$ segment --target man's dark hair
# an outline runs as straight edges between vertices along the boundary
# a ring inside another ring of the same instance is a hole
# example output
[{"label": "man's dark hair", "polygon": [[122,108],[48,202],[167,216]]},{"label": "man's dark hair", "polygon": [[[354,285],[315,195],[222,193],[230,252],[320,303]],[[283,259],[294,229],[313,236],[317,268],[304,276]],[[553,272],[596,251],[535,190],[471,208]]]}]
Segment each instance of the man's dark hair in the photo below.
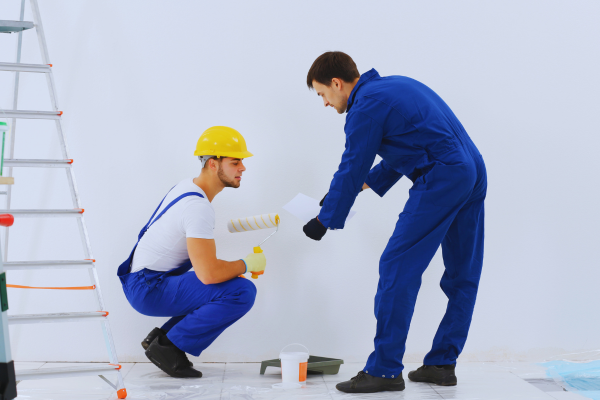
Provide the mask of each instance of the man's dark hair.
[{"label": "man's dark hair", "polygon": [[346,82],[353,82],[355,79],[360,77],[356,64],[350,56],[345,53],[338,51],[330,51],[322,54],[314,61],[307,75],[307,85],[309,89],[313,89],[313,80],[330,88],[333,77],[334,78],[338,78]]}]

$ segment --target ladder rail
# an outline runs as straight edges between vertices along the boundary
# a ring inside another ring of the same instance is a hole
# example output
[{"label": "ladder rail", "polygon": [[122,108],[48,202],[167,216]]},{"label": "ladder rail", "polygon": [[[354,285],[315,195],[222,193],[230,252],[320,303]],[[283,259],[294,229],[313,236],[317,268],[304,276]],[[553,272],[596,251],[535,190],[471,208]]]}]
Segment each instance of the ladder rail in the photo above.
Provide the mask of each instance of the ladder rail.
[{"label": "ladder rail", "polygon": [[[13,92],[13,96],[12,109],[17,111],[20,76],[20,71],[14,71]],[[14,158],[15,142],[15,132],[17,119],[13,117],[9,135],[10,146],[9,150],[10,158]],[[23,30],[18,33],[18,40],[16,52],[16,63],[21,63],[22,45],[22,38]],[[4,252],[3,256],[5,261],[7,261],[8,255],[9,227],[5,228]],[[6,208],[10,209],[12,194],[12,186],[8,185],[6,196]],[[25,0],[21,0],[20,16],[19,20],[24,21],[25,5]],[[7,176],[12,177],[13,171],[11,166],[7,170]]]}]

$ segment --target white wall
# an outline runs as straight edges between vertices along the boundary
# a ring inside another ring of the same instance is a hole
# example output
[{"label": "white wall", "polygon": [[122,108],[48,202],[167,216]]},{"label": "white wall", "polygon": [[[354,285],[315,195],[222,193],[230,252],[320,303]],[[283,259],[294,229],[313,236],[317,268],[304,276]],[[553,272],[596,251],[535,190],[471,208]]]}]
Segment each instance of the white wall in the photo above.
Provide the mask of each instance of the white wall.
[{"label": "white wall", "polygon": [[[217,215],[216,237],[219,257],[228,260],[240,259],[265,233],[229,234],[224,223],[232,217],[280,211],[283,221],[280,232],[264,245],[269,270],[256,282],[259,296],[251,312],[228,330],[199,358],[205,361],[258,361],[275,357],[283,346],[296,341],[306,344],[314,354],[361,362],[371,353],[375,324],[373,305],[378,276],[378,260],[407,197],[410,182],[404,178],[382,200],[372,192],[360,194],[355,206],[358,214],[343,231],[329,232],[320,243],[305,238],[300,222],[280,208],[300,191],[317,199],[325,194],[344,148],[343,117],[323,107],[320,98],[306,88],[305,76],[313,60],[325,50],[342,50],[352,55],[362,73],[374,67],[383,75],[407,75],[428,84],[449,103],[485,157],[489,178],[485,267],[470,336],[462,360],[541,360],[555,354],[600,349],[598,231],[600,216],[598,209],[600,54],[599,3],[594,1],[424,2],[363,2],[347,1],[173,2],[139,1],[75,2],[42,0],[40,4],[67,134],[120,361],[146,361],[139,341],[164,320],[140,316],[127,303],[115,273],[134,245],[137,233],[168,189],[182,179],[199,173],[199,162],[191,155],[199,134],[210,125],[229,125],[241,131],[255,156],[249,160],[241,189],[223,191],[213,202]],[[106,359],[99,329],[94,323],[12,327],[14,359],[99,361]],[[73,220],[21,220],[11,230],[10,260],[82,257]],[[428,350],[445,308],[445,297],[437,285],[444,269],[439,252],[425,273],[407,345],[407,360],[419,361]],[[63,171],[17,170],[13,207],[18,208],[70,208]],[[90,293],[9,290],[11,313],[93,310]],[[52,121],[20,121],[17,125],[16,158],[59,158]],[[37,285],[87,285],[86,272],[57,273],[9,273],[10,283]],[[24,75],[19,109],[48,109],[44,79],[34,74]],[[34,32],[25,33],[23,62],[40,62]],[[0,36],[0,61],[13,61],[16,36]],[[0,73],[0,107],[10,107],[11,73]],[[1,19],[17,19],[19,1],[2,1]]]}]

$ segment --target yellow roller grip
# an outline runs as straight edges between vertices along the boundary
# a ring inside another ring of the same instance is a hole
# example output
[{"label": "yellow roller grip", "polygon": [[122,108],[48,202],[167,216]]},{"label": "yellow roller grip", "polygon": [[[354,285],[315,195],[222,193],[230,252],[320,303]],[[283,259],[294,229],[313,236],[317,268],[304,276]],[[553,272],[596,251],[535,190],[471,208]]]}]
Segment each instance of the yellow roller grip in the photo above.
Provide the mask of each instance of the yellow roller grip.
[{"label": "yellow roller grip", "polygon": [[[258,279],[259,275],[261,275],[265,272],[263,271],[259,272],[261,273],[255,273],[253,272],[251,276],[253,280],[254,279]],[[254,253],[261,253],[263,252],[260,246],[258,246],[253,248]]]}]

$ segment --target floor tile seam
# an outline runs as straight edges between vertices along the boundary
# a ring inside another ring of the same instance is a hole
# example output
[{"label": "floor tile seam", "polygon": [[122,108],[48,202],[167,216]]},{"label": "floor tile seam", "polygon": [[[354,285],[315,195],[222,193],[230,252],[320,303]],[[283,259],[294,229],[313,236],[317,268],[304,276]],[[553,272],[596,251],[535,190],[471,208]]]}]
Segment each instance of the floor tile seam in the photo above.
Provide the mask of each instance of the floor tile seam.
[{"label": "floor tile seam", "polygon": [[436,385],[428,383],[429,387],[442,399],[446,399],[445,398],[441,393],[437,392],[437,391],[434,386],[436,386]]},{"label": "floor tile seam", "polygon": [[225,362],[224,368],[223,370],[221,386],[219,399],[221,400],[223,399],[224,383],[225,375],[227,370],[227,366],[228,364],[229,363]]},{"label": "floor tile seam", "polygon": [[[324,381],[326,389],[327,389],[328,394],[332,400],[334,399],[332,392],[331,394],[332,389],[330,389],[329,385],[328,385],[328,381]],[[331,382],[329,382],[329,383],[333,383]]]},{"label": "floor tile seam", "polygon": [[134,368],[135,368],[138,363],[133,363],[133,366],[128,370],[126,374],[122,374],[122,377],[124,381]]}]

